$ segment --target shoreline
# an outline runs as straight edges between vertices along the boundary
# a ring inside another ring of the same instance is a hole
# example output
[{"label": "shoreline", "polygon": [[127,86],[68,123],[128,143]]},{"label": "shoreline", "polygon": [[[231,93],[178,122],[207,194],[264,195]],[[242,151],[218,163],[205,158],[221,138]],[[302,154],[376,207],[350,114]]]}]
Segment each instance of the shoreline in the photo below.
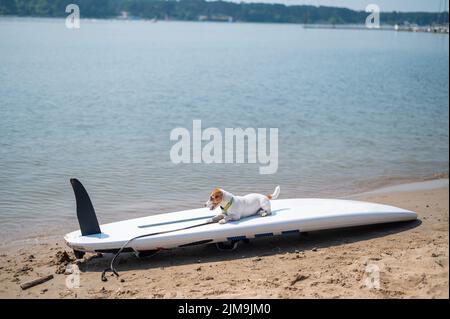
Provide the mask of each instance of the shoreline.
[{"label": "shoreline", "polygon": [[[262,298],[448,298],[448,179],[438,179],[437,182],[424,182],[421,188],[396,189],[368,194],[354,195],[357,199],[392,205],[416,211],[419,219],[413,222],[366,226],[349,229],[314,232],[300,236],[281,236],[253,240],[232,252],[219,252],[212,246],[202,246],[164,251],[150,259],[138,260],[131,254],[122,255],[118,264],[120,278],[109,277],[107,282],[100,282],[100,274],[113,256],[87,254],[83,260],[75,261],[72,252],[64,244],[62,238],[47,238],[47,241],[31,240],[16,245],[0,254],[0,298]],[[33,278],[54,274],[54,279],[27,290],[21,290],[18,285]],[[379,270],[380,288],[370,289],[365,285],[369,266]],[[66,284],[71,275],[67,265],[78,265],[80,286],[76,288],[69,288]]]},{"label": "shoreline", "polygon": [[[350,30],[379,31],[404,32],[438,34],[449,35],[448,29],[443,26],[438,27],[427,25],[419,25],[415,27],[409,26],[405,26],[399,27],[398,25],[384,24],[377,28],[368,28],[364,23],[358,24],[337,24],[311,23],[307,24],[303,23],[295,22],[253,21],[232,21],[232,22],[224,20],[181,20],[173,19],[165,20],[137,18],[131,18],[125,19],[118,17],[87,17],[83,18],[80,18],[80,21],[88,22],[109,21],[130,23],[128,22],[161,23],[169,23],[173,22],[190,23],[199,23],[203,24],[207,23],[216,24],[247,24],[270,25],[289,25],[300,26],[304,29],[341,30]],[[65,21],[66,17],[64,16],[27,16],[5,15],[0,15],[0,19],[14,19],[18,20],[25,19],[32,19],[36,20],[40,19],[47,20],[60,20]]]},{"label": "shoreline", "polygon": [[414,191],[420,191],[431,190],[441,188],[449,187],[449,181],[448,176],[440,178],[432,179],[428,179],[417,181],[411,181],[411,182],[382,186],[369,191],[343,196],[344,199],[349,198],[355,198],[364,196],[377,195],[389,193],[403,192]]}]

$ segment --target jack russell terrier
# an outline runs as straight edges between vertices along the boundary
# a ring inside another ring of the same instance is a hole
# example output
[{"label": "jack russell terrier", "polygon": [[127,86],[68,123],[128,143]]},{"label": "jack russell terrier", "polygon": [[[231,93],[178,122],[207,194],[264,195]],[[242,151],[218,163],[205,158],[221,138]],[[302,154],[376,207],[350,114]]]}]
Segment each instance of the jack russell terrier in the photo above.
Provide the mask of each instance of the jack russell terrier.
[{"label": "jack russell terrier", "polygon": [[258,214],[263,217],[267,216],[271,214],[271,205],[270,200],[275,200],[279,195],[281,187],[277,186],[272,195],[250,194],[243,196],[236,196],[222,189],[216,188],[211,194],[209,199],[206,203],[205,206],[214,211],[219,205],[223,211],[220,214],[208,220],[209,223],[218,222],[224,224],[231,220],[236,221],[242,218]]}]

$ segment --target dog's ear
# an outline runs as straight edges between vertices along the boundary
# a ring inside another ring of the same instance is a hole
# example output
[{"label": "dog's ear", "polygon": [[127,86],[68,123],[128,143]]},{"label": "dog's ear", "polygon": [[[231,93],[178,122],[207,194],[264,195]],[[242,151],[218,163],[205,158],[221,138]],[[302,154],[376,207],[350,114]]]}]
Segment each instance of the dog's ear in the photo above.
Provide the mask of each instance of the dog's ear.
[{"label": "dog's ear", "polygon": [[221,189],[220,188],[216,188],[213,192],[213,196],[215,197],[219,197],[219,198],[223,197],[223,193]]}]

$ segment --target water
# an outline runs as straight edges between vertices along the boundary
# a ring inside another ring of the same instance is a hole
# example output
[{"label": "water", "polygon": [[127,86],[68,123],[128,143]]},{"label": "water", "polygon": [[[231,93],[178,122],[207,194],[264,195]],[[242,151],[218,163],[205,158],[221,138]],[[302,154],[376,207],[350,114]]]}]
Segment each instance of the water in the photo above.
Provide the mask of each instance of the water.
[{"label": "water", "polygon": [[[0,238],[9,240],[50,233],[63,233],[77,228],[74,197],[68,179],[77,176],[89,190],[101,223],[200,206],[214,187],[219,186],[236,193],[269,192],[280,183],[282,198],[309,196],[338,196],[365,191],[373,181],[423,177],[448,170],[449,60],[448,35],[422,34],[356,30],[306,30],[298,25],[197,23],[168,22],[82,21],[80,30],[68,30],[60,19],[21,19],[1,18],[0,27]],[[257,164],[193,164],[175,165],[170,162],[170,131],[177,126],[192,129],[192,119],[201,119],[203,127],[279,128],[279,169],[275,175],[259,175]]]}]

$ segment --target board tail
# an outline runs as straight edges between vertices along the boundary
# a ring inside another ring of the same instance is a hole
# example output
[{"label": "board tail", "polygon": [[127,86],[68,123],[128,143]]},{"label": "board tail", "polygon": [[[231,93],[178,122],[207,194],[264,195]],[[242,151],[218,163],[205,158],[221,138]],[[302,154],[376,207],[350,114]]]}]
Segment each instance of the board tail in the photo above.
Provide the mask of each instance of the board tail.
[{"label": "board tail", "polygon": [[100,227],[96,216],[94,208],[88,194],[86,190],[79,180],[72,178],[70,181],[75,195],[77,211],[77,217],[79,224],[82,236],[91,235],[101,233]]},{"label": "board tail", "polygon": [[273,200],[277,199],[280,193],[280,186],[277,186],[274,191],[273,194],[269,195],[266,196],[271,200]]}]

